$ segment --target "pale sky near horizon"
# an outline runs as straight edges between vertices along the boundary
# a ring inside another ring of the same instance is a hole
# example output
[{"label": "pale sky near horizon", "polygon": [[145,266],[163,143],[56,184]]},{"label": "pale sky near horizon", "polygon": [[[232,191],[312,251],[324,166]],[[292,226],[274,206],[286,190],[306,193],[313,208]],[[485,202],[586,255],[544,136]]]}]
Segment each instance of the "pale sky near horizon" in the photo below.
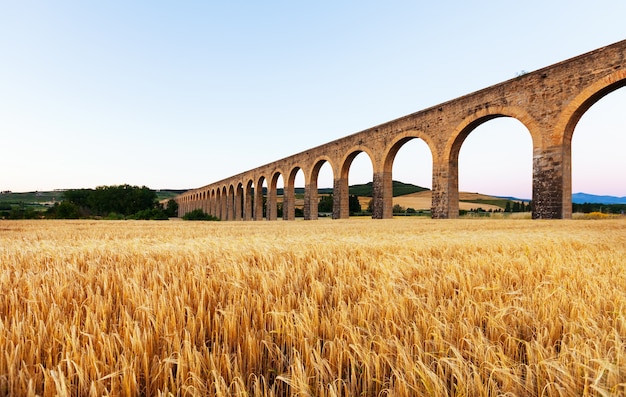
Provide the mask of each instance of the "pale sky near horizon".
[{"label": "pale sky near horizon", "polygon": [[[626,2],[620,1],[459,1],[321,1],[308,3],[284,1],[194,1],[182,2],[146,1],[0,1],[0,190],[23,191],[82,188],[125,183],[159,189],[178,189],[199,187],[515,77],[521,71],[532,71],[626,38]],[[531,198],[532,148],[528,131],[514,119],[495,119],[480,126],[464,141],[459,160],[459,190]],[[626,87],[599,100],[582,118],[573,137],[573,191],[626,197]],[[413,140],[401,149],[394,165],[394,179],[431,188],[431,157],[423,141]],[[350,168],[350,184],[371,181],[371,162],[361,153]],[[319,187],[332,185],[329,166],[320,175]]]}]

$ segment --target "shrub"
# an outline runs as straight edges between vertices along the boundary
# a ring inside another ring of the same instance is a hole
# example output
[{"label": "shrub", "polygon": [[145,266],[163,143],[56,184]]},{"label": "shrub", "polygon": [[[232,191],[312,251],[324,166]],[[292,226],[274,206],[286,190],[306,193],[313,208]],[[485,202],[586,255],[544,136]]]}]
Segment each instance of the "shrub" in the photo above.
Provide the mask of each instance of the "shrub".
[{"label": "shrub", "polygon": [[168,220],[169,218],[165,211],[161,209],[157,208],[151,209],[146,209],[135,213],[127,217],[127,219],[144,220]]},{"label": "shrub", "polygon": [[201,209],[196,209],[192,211],[185,214],[182,219],[185,220],[190,220],[211,221],[219,221],[219,218],[215,217],[206,213]]}]

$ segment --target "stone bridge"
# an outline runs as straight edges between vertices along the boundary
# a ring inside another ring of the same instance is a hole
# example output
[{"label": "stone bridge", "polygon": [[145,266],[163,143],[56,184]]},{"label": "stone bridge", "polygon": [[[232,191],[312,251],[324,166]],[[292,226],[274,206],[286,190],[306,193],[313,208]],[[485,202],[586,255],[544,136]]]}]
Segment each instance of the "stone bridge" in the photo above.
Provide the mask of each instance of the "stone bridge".
[{"label": "stone bridge", "polygon": [[295,181],[297,172],[302,171],[305,179],[304,218],[310,221],[318,217],[318,175],[321,167],[327,162],[333,171],[333,218],[347,218],[349,214],[348,174],[353,158],[364,151],[372,161],[373,179],[372,218],[392,218],[392,166],[396,152],[411,139],[423,139],[432,153],[432,218],[455,218],[459,216],[458,157],[463,141],[476,127],[489,120],[500,117],[511,117],[520,121],[531,134],[533,149],[532,215],[534,219],[551,219],[572,218],[571,163],[571,141],[574,129],[583,114],[596,102],[609,93],[626,85],[626,40],[564,61],[438,105],[368,129],[187,192],[177,197],[180,217],[193,209],[201,209],[224,220],[263,220],[264,183],[266,184],[267,220],[277,219],[277,181],[281,175],[284,181],[283,220],[295,220]]}]

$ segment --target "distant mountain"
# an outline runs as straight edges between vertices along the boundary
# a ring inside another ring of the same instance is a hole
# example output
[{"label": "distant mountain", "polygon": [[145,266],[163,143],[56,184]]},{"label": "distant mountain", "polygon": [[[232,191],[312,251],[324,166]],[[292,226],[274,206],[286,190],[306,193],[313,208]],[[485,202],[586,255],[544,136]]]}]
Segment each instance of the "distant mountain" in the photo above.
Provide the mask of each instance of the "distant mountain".
[{"label": "distant mountain", "polygon": [[507,200],[521,202],[527,203],[531,201],[530,199],[524,199],[511,196],[494,196],[494,197]]},{"label": "distant mountain", "polygon": [[590,203],[597,204],[626,204],[626,197],[607,196],[603,196],[595,195],[584,193],[576,193],[572,195],[572,202],[578,204]]}]

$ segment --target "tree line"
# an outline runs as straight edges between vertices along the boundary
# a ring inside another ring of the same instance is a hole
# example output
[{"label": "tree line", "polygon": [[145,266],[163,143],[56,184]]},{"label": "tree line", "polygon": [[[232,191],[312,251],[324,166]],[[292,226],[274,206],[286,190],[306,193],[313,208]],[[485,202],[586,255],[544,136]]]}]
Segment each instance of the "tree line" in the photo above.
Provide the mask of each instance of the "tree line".
[{"label": "tree line", "polygon": [[597,212],[609,214],[622,214],[626,213],[626,204],[610,204],[588,203],[583,203],[581,204],[573,203],[573,207],[572,209],[574,213],[588,213]]},{"label": "tree line", "polygon": [[[40,218],[55,219],[101,218],[108,219],[166,219],[177,216],[178,208],[177,202],[171,199],[164,205],[158,201],[156,191],[144,186],[139,186],[124,185],[100,186],[94,189],[71,189],[64,192],[63,200],[44,211],[38,211],[28,207],[23,204],[16,207],[10,205],[0,206],[0,218],[9,219],[36,219]],[[582,213],[601,212],[611,214],[623,214],[626,210],[626,204],[605,204],[587,203],[581,204],[573,203],[573,212]],[[349,210],[351,215],[371,213],[371,201],[367,209],[363,212],[357,195],[349,194]],[[318,211],[321,215],[333,212],[333,194],[321,196],[318,205]],[[507,201],[504,212],[522,212],[531,211],[533,203],[515,202]],[[203,213],[199,210],[183,219],[218,220]],[[418,212],[413,209],[402,207],[396,204],[393,209],[393,214],[414,214]],[[277,207],[278,217],[282,216],[282,203],[278,203]],[[304,215],[301,208],[295,208],[296,216],[302,217]],[[265,217],[266,203],[264,197],[263,209]],[[478,212],[488,212],[478,208]]]},{"label": "tree line", "polygon": [[110,186],[100,186],[95,189],[72,189],[65,192],[63,202],[56,206],[55,215],[62,218],[93,217],[93,216],[114,219],[166,219],[177,216],[178,204],[172,198],[165,206],[158,202],[156,191],[145,186],[139,187],[125,184]]},{"label": "tree line", "polygon": [[56,203],[45,211],[37,211],[22,205],[2,213],[2,217],[10,219],[35,219],[39,218],[56,219],[100,218],[109,219],[146,219],[163,220],[177,216],[178,206],[177,202],[171,198],[165,206],[159,202],[156,191],[145,186],[139,187],[125,184],[110,186],[100,186],[95,189],[71,189],[64,192],[62,201]]}]

